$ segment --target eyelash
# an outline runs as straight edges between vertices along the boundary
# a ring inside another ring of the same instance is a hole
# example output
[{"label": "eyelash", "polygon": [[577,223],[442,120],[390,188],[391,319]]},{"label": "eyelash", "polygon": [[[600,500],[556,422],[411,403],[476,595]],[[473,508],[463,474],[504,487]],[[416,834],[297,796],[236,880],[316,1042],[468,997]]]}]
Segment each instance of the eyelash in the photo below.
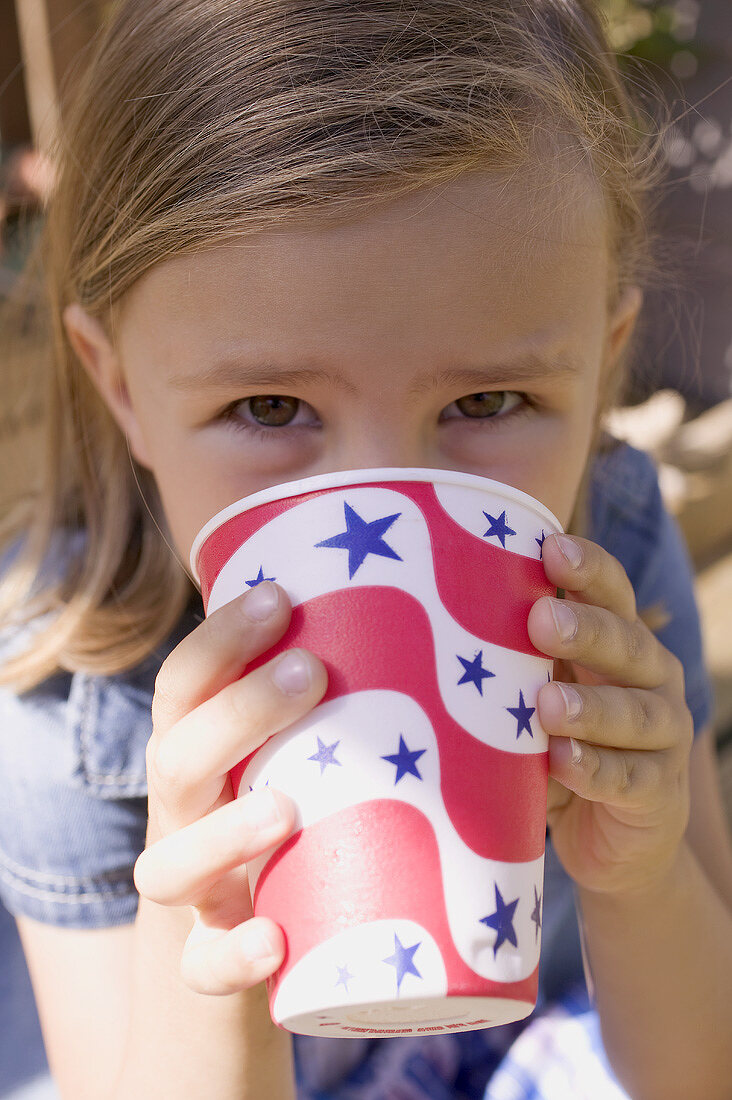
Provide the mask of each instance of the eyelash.
[{"label": "eyelash", "polygon": [[[251,399],[243,398],[232,403],[221,413],[221,419],[235,430],[246,431],[251,438],[269,440],[284,433],[298,430],[310,426],[301,424],[294,425],[290,424],[269,428],[249,423],[236,416],[236,409]],[[488,422],[503,421],[517,419],[530,414],[536,409],[536,403],[527,395],[521,391],[490,391],[507,394],[514,394],[522,398],[522,404],[515,406],[507,412],[484,417],[470,417],[463,415],[449,418],[449,420],[460,421],[481,426]],[[302,404],[308,403],[297,399]],[[487,391],[475,391],[478,393]],[[471,394],[463,396],[474,396]]]}]

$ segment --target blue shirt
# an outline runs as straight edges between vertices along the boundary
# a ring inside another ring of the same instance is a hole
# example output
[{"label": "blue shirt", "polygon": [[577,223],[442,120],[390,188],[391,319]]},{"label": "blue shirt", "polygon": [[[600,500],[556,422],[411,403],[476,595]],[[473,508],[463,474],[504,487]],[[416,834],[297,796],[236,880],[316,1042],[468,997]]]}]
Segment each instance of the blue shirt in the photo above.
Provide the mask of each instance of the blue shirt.
[{"label": "blue shirt", "polygon": [[[199,595],[195,596],[170,639],[135,669],[112,677],[83,673],[58,673],[22,698],[0,687],[0,769],[4,780],[0,816],[0,1097],[45,1100],[57,1094],[50,1080],[31,988],[12,913],[65,927],[96,928],[134,921],[138,902],[132,867],[145,844],[147,817],[146,745],[151,733],[151,705],[155,676],[164,658],[204,617]],[[676,523],[663,506],[655,466],[646,454],[624,443],[596,456],[591,467],[589,536],[621,561],[634,588],[639,610],[661,601],[672,618],[657,634],[661,642],[680,659],[684,667],[686,700],[697,732],[710,721],[713,705],[712,687],[704,662],[690,559]],[[391,1094],[405,1100],[480,1100],[495,1064],[529,1021],[454,1035],[385,1039],[330,1039],[294,1035],[298,1095],[301,1100],[388,1100]],[[572,885],[547,838],[538,1013],[584,981]],[[83,534],[59,535],[48,569],[62,569]],[[27,643],[26,629],[0,637],[0,660]]]}]

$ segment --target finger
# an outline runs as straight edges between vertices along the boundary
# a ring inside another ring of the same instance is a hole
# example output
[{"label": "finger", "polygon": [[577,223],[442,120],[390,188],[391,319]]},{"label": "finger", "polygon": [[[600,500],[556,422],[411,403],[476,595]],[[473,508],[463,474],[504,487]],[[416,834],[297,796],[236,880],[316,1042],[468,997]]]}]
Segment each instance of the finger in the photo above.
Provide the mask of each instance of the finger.
[{"label": "finger", "polygon": [[230,870],[249,861],[285,839],[294,827],[294,808],[292,802],[281,793],[267,786],[232,801],[185,827],[169,834],[142,852],[135,863],[134,880],[138,892],[150,900],[162,905],[194,904],[206,897],[216,882]]},{"label": "finger", "polygon": [[569,738],[549,737],[549,773],[563,785],[583,799],[617,807],[636,808],[643,807],[650,816],[654,808],[667,813],[672,797],[679,796],[685,772],[682,763],[667,752],[648,752],[600,747]]},{"label": "finger", "polygon": [[286,592],[274,582],[265,581],[213,612],[174,648],[163,663],[156,678],[152,707],[154,736],[162,735],[186,714],[243,674],[248,663],[274,645],[289,626],[292,608]]},{"label": "finger", "polygon": [[604,608],[631,622],[635,621],[637,612],[635,592],[624,568],[616,558],[603,548],[590,540],[574,536],[552,534],[545,539],[542,548],[542,558],[547,578],[558,587],[572,593],[572,598]]},{"label": "finger", "polygon": [[262,981],[281,966],[285,952],[284,934],[277,924],[267,918],[250,918],[231,930],[207,927],[198,915],[181,955],[181,976],[189,987],[199,993],[222,996],[248,989]]},{"label": "finger", "polygon": [[557,811],[562,810],[572,801],[573,794],[554,777],[549,774],[547,788],[547,816],[551,823],[552,815],[556,815]]},{"label": "finger", "polygon": [[541,596],[531,607],[527,622],[529,636],[536,648],[548,655],[574,662],[595,673],[613,679],[626,686],[654,689],[675,680],[677,672],[671,655],[640,619],[630,622],[614,613],[599,607]]},{"label": "finger", "polygon": [[[186,715],[155,743],[148,759],[148,778],[167,820],[162,824],[166,832],[185,826],[207,813],[219,797],[228,772],[275,734],[299,719],[320,700],[327,688],[327,672],[321,660],[307,649],[295,648],[284,652],[226,687]],[[301,678],[299,691],[283,686],[283,675],[293,672]]]},{"label": "finger", "polygon": [[537,704],[541,724],[547,733],[556,736],[570,737],[608,747],[644,750],[661,750],[680,745],[691,747],[691,718],[685,706],[657,691],[626,687],[571,684],[554,681],[541,686]]}]

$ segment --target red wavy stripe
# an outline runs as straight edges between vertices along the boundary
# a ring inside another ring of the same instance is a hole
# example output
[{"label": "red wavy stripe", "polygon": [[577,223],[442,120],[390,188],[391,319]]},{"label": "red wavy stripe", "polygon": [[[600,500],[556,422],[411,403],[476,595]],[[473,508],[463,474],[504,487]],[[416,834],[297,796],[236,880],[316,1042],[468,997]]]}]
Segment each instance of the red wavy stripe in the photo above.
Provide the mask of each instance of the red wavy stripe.
[{"label": "red wavy stripe", "polygon": [[205,609],[207,609],[211,591],[220,572],[235,552],[254,534],[278,516],[305,502],[332,490],[319,490],[319,491],[273,501],[263,504],[234,516],[222,524],[208,536],[198,552],[197,564],[201,585],[201,594]]},{"label": "red wavy stripe", "polygon": [[[538,859],[545,847],[548,753],[527,754],[501,750],[477,740],[453,719],[445,707],[437,684],[435,650],[430,622],[422,604],[406,592],[388,587],[364,586],[327,593],[293,609],[289,630],[277,644],[246,666],[250,672],[285,649],[301,645],[315,653],[325,663],[330,681],[322,703],[353,692],[380,689],[408,694],[423,708],[435,732],[440,758],[441,791],[447,813],[462,840],[479,855],[508,863]],[[487,723],[491,721],[493,706],[515,706],[517,699],[502,698],[498,681],[488,680],[483,693],[497,703],[485,702]],[[235,793],[251,754],[230,772]],[[466,682],[460,690],[475,692],[475,685]]]},{"label": "red wavy stripe", "polygon": [[[448,921],[438,844],[431,824],[417,808],[399,801],[376,800],[351,807],[313,824],[289,838],[266,865],[259,878],[254,897],[254,914],[267,916],[284,928],[286,948],[283,964],[267,981],[271,1010],[280,985],[292,968],[314,947],[349,928],[381,919],[409,919],[423,926],[436,942],[444,960],[449,995],[488,996],[535,1000],[538,986],[538,967],[525,979],[513,982],[494,981],[481,976],[465,963],[455,947]],[[413,975],[403,978],[400,989],[402,996],[419,995],[420,980]],[[379,960],[342,959],[358,977],[359,965],[383,966]],[[476,913],[476,932],[481,931],[480,919],[493,913],[494,907],[489,905],[484,913]],[[516,896],[498,883],[507,904]],[[385,944],[384,959],[394,952],[393,938]],[[533,897],[519,899],[519,906],[535,903]],[[412,960],[421,974],[419,949]],[[512,950],[510,945],[500,946],[499,952]],[[394,970],[394,988],[396,992],[398,973]]]},{"label": "red wavy stripe", "polygon": [[[450,616],[465,629],[483,640],[528,654],[545,656],[533,646],[528,636],[527,619],[532,604],[542,595],[556,594],[556,589],[546,579],[542,562],[489,543],[465,530],[449,516],[439,502],[432,484],[416,482],[386,482],[375,484],[398,491],[409,498],[422,512],[430,535],[437,588],[441,602]],[[203,601],[206,608],[214,581],[233,553],[260,528],[291,508],[315,497],[336,490],[327,489],[264,504],[231,518],[207,538],[200,551],[198,561]],[[465,577],[481,578],[478,585],[466,585]]]},{"label": "red wavy stripe", "polygon": [[[400,485],[400,491],[411,498],[424,514],[431,541],[436,583],[440,599],[447,612],[466,630],[494,644],[532,655],[547,656],[536,649],[530,641],[527,628],[528,614],[534,602],[543,595],[556,595],[556,588],[547,581],[542,562],[489,543],[467,531],[453,520],[440,503],[432,483],[407,482]],[[465,577],[481,578],[479,587],[465,585]]]}]

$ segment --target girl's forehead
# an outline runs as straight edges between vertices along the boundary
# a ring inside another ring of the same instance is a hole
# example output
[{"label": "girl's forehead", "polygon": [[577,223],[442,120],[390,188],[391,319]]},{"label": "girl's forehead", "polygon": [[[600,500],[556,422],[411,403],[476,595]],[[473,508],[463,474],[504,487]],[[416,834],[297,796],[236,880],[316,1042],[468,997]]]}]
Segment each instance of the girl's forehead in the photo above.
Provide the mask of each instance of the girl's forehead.
[{"label": "girl's forehead", "polygon": [[232,239],[195,254],[174,257],[152,268],[130,293],[131,314],[163,311],[168,323],[214,327],[245,322],[271,334],[281,327],[295,334],[319,312],[332,332],[355,325],[399,328],[407,315],[418,328],[430,314],[449,314],[458,325],[463,320],[473,324],[479,315],[496,310],[528,307],[548,313],[582,297],[604,295],[607,272],[606,221],[602,196],[582,172],[558,178],[535,168],[529,173],[500,174],[481,171],[394,199],[357,218],[291,223],[241,239]]}]

